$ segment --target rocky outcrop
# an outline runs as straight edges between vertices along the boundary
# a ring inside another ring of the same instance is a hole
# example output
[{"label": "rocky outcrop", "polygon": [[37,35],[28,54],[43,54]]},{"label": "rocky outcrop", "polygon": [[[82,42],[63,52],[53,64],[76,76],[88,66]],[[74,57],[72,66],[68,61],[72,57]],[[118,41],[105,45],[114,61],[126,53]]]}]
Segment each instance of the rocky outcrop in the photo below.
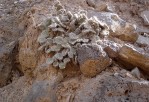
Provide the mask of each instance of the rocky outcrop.
[{"label": "rocky outcrop", "polygon": [[23,102],[23,100],[27,93],[30,87],[31,81],[29,78],[22,76],[24,77],[20,77],[19,80],[15,81],[7,86],[4,87],[0,89],[0,102]]},{"label": "rocky outcrop", "polygon": [[[87,81],[82,84],[80,89],[75,93],[76,95],[74,99],[74,102],[96,102],[100,101],[109,102],[115,102],[124,101],[128,102],[130,101],[135,102],[144,101],[142,102],[148,101],[148,97],[149,85],[148,81],[142,81],[134,80],[133,78],[126,76],[128,77],[122,77],[121,74],[117,73],[116,73],[113,75],[109,73],[104,73],[103,75],[97,76],[97,77]],[[91,83],[93,84],[90,84]],[[142,94],[139,94],[140,93]]]},{"label": "rocky outcrop", "polygon": [[124,68],[128,69],[132,69],[136,67],[140,68],[142,70],[148,74],[149,70],[149,58],[148,53],[144,52],[146,51],[141,48],[136,47],[132,45],[127,44],[125,45],[121,45],[114,42],[111,42],[111,44],[109,40],[107,44],[107,41],[104,42],[101,43],[104,43],[106,47],[103,49],[107,52],[108,56],[114,60],[116,60],[120,65],[124,66]]},{"label": "rocky outcrop", "polygon": [[55,91],[53,90],[55,86],[53,85],[52,84],[50,81],[36,81],[38,82],[34,82],[26,97],[24,98],[24,102],[56,102],[56,98]]},{"label": "rocky outcrop", "polygon": [[138,34],[137,34],[135,25],[133,25],[121,19],[117,14],[108,12],[101,12],[89,11],[88,14],[89,17],[93,16],[97,16],[98,19],[103,22],[106,23],[109,27],[111,31],[110,34],[112,37],[116,37],[124,41],[130,42],[134,42],[132,43],[136,42],[136,41],[138,38]]},{"label": "rocky outcrop", "polygon": [[[99,101],[104,102],[112,102],[127,101],[138,102],[138,99],[140,102],[140,100],[144,102],[148,100],[148,95],[149,85],[148,81],[141,80],[138,80],[131,75],[128,71],[124,70],[116,73],[106,72],[105,72],[93,78],[87,79],[83,78],[83,76],[80,81],[80,78],[76,78],[75,78],[67,80],[61,83],[58,88],[57,91],[58,102],[65,102],[69,101],[74,102],[97,102]],[[141,93],[141,94],[138,93],[142,92]]]},{"label": "rocky outcrop", "polygon": [[80,67],[81,72],[86,76],[93,77],[98,74],[111,64],[111,60],[106,54],[103,50],[101,46],[95,45],[81,45],[83,46],[79,47],[77,51],[78,55],[78,60]]},{"label": "rocky outcrop", "polygon": [[[125,65],[129,64],[135,67],[137,67],[141,69],[148,74],[149,74],[149,56],[143,52],[138,52],[140,51],[136,49],[128,46],[123,46],[120,50],[118,55],[118,59],[120,59],[123,63],[123,65]],[[127,64],[125,64],[126,61]],[[129,66],[128,69],[130,69]]]},{"label": "rocky outcrop", "polygon": [[[25,74],[28,73],[29,70],[34,70],[37,64],[38,58],[38,54],[37,50],[38,44],[36,43],[36,39],[38,32],[33,26],[30,26],[26,33],[26,37],[24,39],[23,37],[19,44],[20,48],[19,46],[19,61],[21,66],[20,70]],[[31,33],[32,31],[32,35]],[[31,39],[33,40],[30,40]]]},{"label": "rocky outcrop", "polygon": [[114,7],[111,6],[110,3],[104,2],[106,1],[96,0],[86,0],[86,1],[88,5],[89,6],[94,8],[96,12],[97,11],[100,12],[104,11],[109,12],[113,12],[114,8]]},{"label": "rocky outcrop", "polygon": [[[23,23],[21,22],[17,22],[15,17],[9,16],[10,17],[2,18],[0,20],[0,87],[1,87],[7,84],[10,79],[12,68],[14,67],[15,61],[17,54],[18,48],[17,50],[18,46],[18,41],[19,37],[21,37],[24,30],[23,25]],[[15,69],[16,69],[18,68],[13,68]]]},{"label": "rocky outcrop", "polygon": [[16,44],[15,42],[11,42],[10,44],[4,45],[0,48],[0,86],[1,88],[4,84],[5,86],[7,82],[11,75],[10,74],[12,69],[13,61],[12,63],[13,59],[13,55],[12,57],[13,50]]}]

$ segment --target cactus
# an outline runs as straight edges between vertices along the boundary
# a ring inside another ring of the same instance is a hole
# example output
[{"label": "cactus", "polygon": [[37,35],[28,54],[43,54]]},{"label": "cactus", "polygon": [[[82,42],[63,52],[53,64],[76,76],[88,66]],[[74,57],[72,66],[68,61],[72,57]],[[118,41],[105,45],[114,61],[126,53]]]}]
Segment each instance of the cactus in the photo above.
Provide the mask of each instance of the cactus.
[{"label": "cactus", "polygon": [[74,61],[77,62],[76,59],[77,59],[76,48],[81,45],[84,44],[89,44],[96,43],[100,38],[100,34],[103,35],[107,35],[109,31],[108,32],[108,28],[103,22],[99,21],[98,20],[96,17],[88,18],[85,11],[80,11],[77,13],[73,13],[69,11],[66,11],[59,1],[57,1],[55,5],[54,5],[57,11],[57,15],[56,16],[52,16],[50,17],[39,26],[43,28],[42,31],[37,40],[40,45],[39,49],[37,50],[44,51],[45,51],[46,54],[50,54],[54,55],[49,58],[47,58],[46,63],[49,64],[53,65],[54,67],[58,67],[63,70],[70,61]]}]

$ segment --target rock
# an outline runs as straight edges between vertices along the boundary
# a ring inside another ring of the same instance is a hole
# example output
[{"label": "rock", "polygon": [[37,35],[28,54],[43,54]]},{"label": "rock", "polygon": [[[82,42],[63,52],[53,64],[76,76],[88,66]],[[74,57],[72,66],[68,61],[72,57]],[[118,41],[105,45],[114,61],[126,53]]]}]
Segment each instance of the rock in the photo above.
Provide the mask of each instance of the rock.
[{"label": "rock", "polygon": [[145,33],[149,34],[149,29],[144,27],[139,26],[138,28],[137,26],[137,32],[141,34],[144,33]]},{"label": "rock", "polygon": [[56,97],[54,89],[55,86],[50,83],[50,81],[36,81],[38,82],[34,82],[31,88],[28,93],[23,102],[56,102]]},{"label": "rock", "polygon": [[[42,74],[42,78],[40,80],[39,75],[37,79],[35,77],[35,80],[29,77],[25,76],[21,77],[17,80],[13,81],[12,83],[8,85],[3,87],[4,88],[0,88],[0,102],[56,102],[57,97],[56,96],[56,92],[55,90],[60,81],[61,81],[60,76],[61,75],[54,75],[56,74],[51,75],[53,73],[52,71],[50,72],[47,71],[47,73],[46,74]],[[48,76],[46,76],[48,72],[48,74],[50,73],[50,75]],[[45,75],[46,77],[44,77]],[[47,79],[44,79],[45,78]]]},{"label": "rock", "polygon": [[31,85],[30,85],[29,81],[30,79],[29,78],[22,76],[24,77],[21,77],[17,80],[12,82],[12,83],[8,85],[3,87],[4,88],[0,88],[0,102],[23,102],[24,97],[26,96],[26,92],[28,92]]},{"label": "rock", "polygon": [[11,44],[12,43],[4,45],[0,47],[0,87],[1,87],[7,84],[7,82],[9,79],[11,75],[10,74],[11,71],[13,66],[13,60],[15,56],[13,54],[14,49],[17,43],[14,42]]},{"label": "rock", "polygon": [[149,56],[142,51],[139,51],[139,49],[128,46],[123,46],[120,50],[118,56],[118,60],[121,60],[121,64],[122,62],[124,66],[127,66],[128,64],[134,66],[132,67],[126,67],[130,69],[136,67],[137,67],[144,71],[145,73],[149,75]]},{"label": "rock", "polygon": [[27,74],[31,72],[35,69],[37,64],[38,58],[39,55],[37,50],[38,48],[38,44],[36,40],[38,36],[38,34],[39,34],[37,29],[35,29],[31,24],[30,27],[29,26],[26,32],[26,36],[25,34],[24,38],[21,39],[19,43],[19,61],[21,66],[20,70],[25,74]]},{"label": "rock", "polygon": [[107,10],[108,5],[104,2],[99,2],[101,3],[97,3],[95,6],[95,8],[96,10],[101,12],[102,11],[108,11],[108,8]]},{"label": "rock", "polygon": [[145,45],[148,45],[149,47],[149,37],[145,37],[141,35],[140,34],[136,42],[137,43]]},{"label": "rock", "polygon": [[141,74],[138,68],[137,67],[131,71],[131,74],[137,78],[141,78]]},{"label": "rock", "polygon": [[106,12],[99,12],[91,10],[89,10],[87,15],[88,15],[89,18],[93,16],[95,16],[101,21],[105,23],[109,26],[110,29],[116,30],[118,29],[114,28],[116,29],[113,28],[116,27],[124,27],[126,22],[119,17],[116,13]]},{"label": "rock", "polygon": [[89,6],[94,7],[95,7],[95,0],[86,0],[86,2]]},{"label": "rock", "polygon": [[80,71],[79,66],[71,62],[67,64],[65,69],[62,70],[62,72],[65,78],[66,77],[74,77],[80,75],[81,72]]},{"label": "rock", "polygon": [[24,97],[23,102],[56,102],[57,99],[56,94],[56,89],[59,83],[63,80],[63,76],[62,72],[59,71],[55,68],[46,64],[41,64],[33,71],[34,73],[34,78],[33,83],[32,83],[30,88],[27,92],[26,96]]},{"label": "rock", "polygon": [[138,38],[138,34],[135,32],[135,28],[134,25],[129,24],[131,23],[126,23],[124,27],[123,28],[121,27],[117,27],[115,31],[113,30],[111,33],[112,36],[115,37],[116,37],[124,41],[132,42],[135,43],[136,42]]},{"label": "rock", "polygon": [[51,68],[47,67],[45,69],[45,66],[41,66],[39,69],[39,66],[36,70],[38,71],[34,72],[37,74],[32,78],[27,76],[23,76],[19,78],[20,79],[14,81],[8,85],[3,87],[4,88],[0,88],[0,102],[56,102],[56,98],[57,98],[55,94],[56,92],[55,90],[58,84],[62,81],[63,77],[61,73],[57,72],[55,68]]},{"label": "rock", "polygon": [[107,11],[110,12],[114,12],[115,10],[114,6],[110,5],[112,4],[107,4]]},{"label": "rock", "polygon": [[126,45],[119,44],[112,41],[106,40],[102,41],[101,41],[98,43],[102,45],[103,47],[104,45],[104,50],[108,55],[111,58],[117,62],[118,64],[123,66],[123,68],[129,69],[131,70],[135,68],[136,67],[137,67],[146,72],[149,72],[149,56],[147,52],[141,48],[140,48],[130,45],[124,44]]},{"label": "rock", "polygon": [[108,12],[101,12],[89,11],[88,14],[89,17],[93,16],[97,16],[97,18],[101,21],[106,23],[109,27],[111,31],[110,30],[110,34],[112,37],[116,37],[124,41],[133,42],[133,43],[136,42],[137,38],[138,40],[138,34],[136,33],[136,29],[135,25],[133,25],[129,23],[126,22],[120,18],[117,14]]},{"label": "rock", "polygon": [[113,74],[106,72],[101,75],[98,75],[97,77],[90,79],[86,81],[82,84],[80,86],[76,92],[76,95],[73,101],[76,102],[121,102],[147,102],[149,98],[148,96],[149,92],[149,82],[147,81],[136,80],[136,79],[126,76],[127,77],[122,77],[120,73],[116,73],[118,74],[115,76]]},{"label": "rock", "polygon": [[92,7],[95,8],[95,11],[102,12],[100,11],[113,12],[113,7],[106,2],[104,2],[100,0],[86,0],[87,4]]},{"label": "rock", "polygon": [[108,66],[111,64],[111,60],[110,59],[106,54],[101,47],[102,46],[94,45],[83,45],[77,49],[78,59],[77,59],[79,63],[81,72],[86,76],[93,77],[95,76],[102,71]]},{"label": "rock", "polygon": [[147,10],[142,12],[141,13],[141,17],[143,18],[144,22],[145,25],[149,25],[149,11]]},{"label": "rock", "polygon": [[[16,60],[17,52],[18,49],[17,48],[15,49],[18,45],[18,41],[19,37],[21,37],[22,36],[24,32],[24,28],[19,27],[22,25],[23,27],[22,21],[19,21],[18,17],[17,19],[17,14],[13,13],[16,15],[14,16],[10,15],[4,16],[4,15],[5,13],[2,15],[1,13],[0,15],[5,17],[0,17],[0,87],[4,86],[4,85],[8,84],[8,81],[11,77],[11,73],[12,69],[17,69],[15,65],[15,68],[14,65]],[[10,11],[10,7],[8,7],[5,6],[6,8],[5,9],[3,8],[4,6],[3,4],[2,11],[3,12],[7,7]]]},{"label": "rock", "polygon": [[114,59],[115,58],[118,56],[119,51],[122,46],[123,45],[113,42],[115,41],[105,40],[101,40],[98,44],[102,45],[104,49],[104,50],[110,58]]}]

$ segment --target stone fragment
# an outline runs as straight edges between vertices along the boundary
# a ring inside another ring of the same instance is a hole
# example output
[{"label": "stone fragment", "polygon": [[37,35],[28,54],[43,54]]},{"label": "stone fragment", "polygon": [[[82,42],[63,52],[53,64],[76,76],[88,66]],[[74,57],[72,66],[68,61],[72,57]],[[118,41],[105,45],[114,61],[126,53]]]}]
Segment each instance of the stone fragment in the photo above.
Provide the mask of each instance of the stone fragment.
[{"label": "stone fragment", "polygon": [[135,68],[136,67],[137,67],[142,70],[148,73],[149,71],[149,56],[147,52],[145,52],[145,50],[141,48],[136,47],[131,45],[126,45],[128,44],[123,45],[116,43],[112,41],[106,40],[102,41],[100,41],[99,44],[100,44],[104,47],[104,51],[108,54],[109,57],[116,61],[117,61],[117,63],[123,66],[123,68],[129,69],[131,70]]},{"label": "stone fragment", "polygon": [[4,84],[5,86],[7,82],[10,77],[10,75],[13,65],[13,60],[15,56],[13,54],[14,48],[16,45],[16,43],[14,43],[11,45],[7,44],[0,47],[0,87],[4,86]]},{"label": "stone fragment", "polygon": [[113,41],[107,40],[103,40],[102,42],[102,40],[98,43],[104,47],[104,51],[107,53],[110,58],[116,58],[118,55],[119,51],[122,46],[121,44],[116,43]]},{"label": "stone fragment", "polygon": [[[36,68],[38,60],[39,55],[38,52],[38,43],[36,43],[37,41],[38,35],[36,34],[40,34],[39,33],[37,29],[34,29],[33,25],[30,25],[26,31],[26,35],[19,40],[19,54],[18,59],[21,66],[20,69],[25,75],[31,73],[29,72],[34,72],[32,71]],[[32,36],[30,35],[31,33],[32,35]]]},{"label": "stone fragment", "polygon": [[136,80],[136,79],[129,77],[122,77],[121,73],[117,73],[117,76],[115,76],[107,72],[106,72],[101,75],[99,75],[96,77],[86,81],[81,85],[81,88],[79,88],[74,99],[74,102],[121,102],[119,101],[126,102],[147,102],[149,98],[148,96],[149,92],[149,82],[147,81]]},{"label": "stone fragment", "polygon": [[29,78],[24,76],[22,77],[21,77],[17,80],[13,81],[12,83],[8,85],[3,87],[4,88],[0,88],[0,102],[25,102],[23,100],[26,95],[26,92],[30,91],[28,90],[30,86],[29,82],[28,84]]},{"label": "stone fragment", "polygon": [[96,4],[95,0],[86,0],[86,2],[89,6],[94,7],[95,7],[95,2]]},{"label": "stone fragment", "polygon": [[111,33],[112,36],[115,37],[116,37],[124,41],[133,42],[133,43],[137,41],[138,37],[138,35],[135,31],[135,26],[129,23],[125,23],[125,26],[124,27],[120,26],[115,29],[115,32],[114,29]]},{"label": "stone fragment", "polygon": [[99,2],[101,3],[96,4],[95,9],[96,7],[96,10],[101,12],[102,11],[108,11],[107,8],[108,5],[104,2]]},{"label": "stone fragment", "polygon": [[102,22],[106,23],[109,27],[111,31],[110,30],[110,34],[112,37],[116,37],[124,41],[133,42],[133,43],[136,42],[137,38],[138,40],[138,35],[136,31],[136,26],[126,22],[120,18],[117,14],[108,12],[101,12],[89,11],[88,14],[89,17],[93,16],[97,16],[98,19]]},{"label": "stone fragment", "polygon": [[120,50],[118,55],[118,59],[122,61],[120,62],[124,63],[122,64],[125,65],[129,64],[135,67],[137,67],[144,71],[145,73],[149,75],[149,56],[142,51],[140,52],[137,48],[133,48],[129,46],[123,46]]},{"label": "stone fragment", "polygon": [[138,68],[137,67],[135,68],[131,71],[131,74],[137,78],[141,78],[141,74]]},{"label": "stone fragment", "polygon": [[144,22],[145,25],[149,25],[149,11],[147,10],[142,12],[141,13],[141,17],[143,18]]},{"label": "stone fragment", "polygon": [[101,46],[95,45],[83,45],[77,49],[78,59],[77,59],[80,65],[80,69],[82,73],[86,76],[93,77],[95,76],[102,71],[108,66],[111,64],[111,60],[106,54],[103,50]]},{"label": "stone fragment", "polygon": [[149,45],[149,37],[145,37],[141,35],[140,34],[136,42],[140,44]]},{"label": "stone fragment", "polygon": [[95,10],[100,12],[103,11],[109,12],[113,12],[113,7],[106,2],[105,2],[98,0],[86,0],[86,1],[89,7],[90,6],[94,8],[95,8]]},{"label": "stone fragment", "polygon": [[34,82],[31,88],[28,92],[27,96],[24,98],[24,102],[56,102],[56,98],[55,91],[51,89],[55,86],[51,84],[50,81],[36,81],[38,82]]}]

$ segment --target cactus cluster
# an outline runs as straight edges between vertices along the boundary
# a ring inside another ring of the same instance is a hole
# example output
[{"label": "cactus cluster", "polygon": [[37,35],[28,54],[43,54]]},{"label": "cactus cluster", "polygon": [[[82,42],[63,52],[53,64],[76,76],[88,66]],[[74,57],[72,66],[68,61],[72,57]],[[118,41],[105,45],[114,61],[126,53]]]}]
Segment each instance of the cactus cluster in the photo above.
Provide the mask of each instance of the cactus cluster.
[{"label": "cactus cluster", "polygon": [[63,7],[60,2],[56,2],[54,6],[56,8],[57,12],[58,13],[54,16],[49,17],[48,19],[39,26],[42,30],[42,31],[37,40],[40,44],[40,46],[38,50],[43,51],[48,54],[49,54],[53,55],[49,58],[47,58],[46,62],[47,64],[51,64],[55,67],[59,67],[60,69],[64,69],[69,62],[72,61],[77,63],[77,55],[76,51],[77,47],[82,45],[83,44],[89,44],[96,43],[96,41],[100,39],[100,35],[107,35],[108,33],[108,28],[105,24],[100,21],[95,17],[88,18],[85,11],[81,10],[77,13],[71,13],[70,11],[66,11]]}]

